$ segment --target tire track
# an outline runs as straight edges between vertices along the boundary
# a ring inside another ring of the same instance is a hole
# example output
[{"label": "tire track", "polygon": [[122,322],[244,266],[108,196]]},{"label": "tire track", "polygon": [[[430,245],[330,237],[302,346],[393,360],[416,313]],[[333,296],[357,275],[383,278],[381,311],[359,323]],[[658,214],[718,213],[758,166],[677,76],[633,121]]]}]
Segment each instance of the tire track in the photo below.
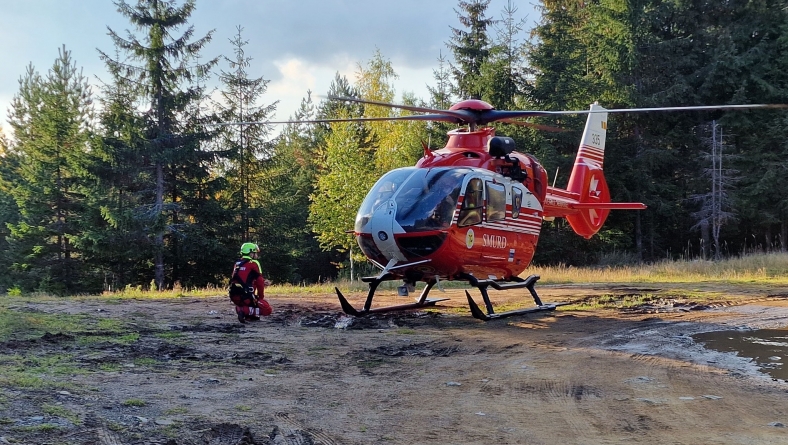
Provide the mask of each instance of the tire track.
[{"label": "tire track", "polygon": [[291,417],[288,413],[279,412],[275,414],[276,425],[278,429],[273,436],[276,442],[276,436],[281,437],[286,445],[337,445],[338,443],[331,437],[322,431],[309,428]]}]

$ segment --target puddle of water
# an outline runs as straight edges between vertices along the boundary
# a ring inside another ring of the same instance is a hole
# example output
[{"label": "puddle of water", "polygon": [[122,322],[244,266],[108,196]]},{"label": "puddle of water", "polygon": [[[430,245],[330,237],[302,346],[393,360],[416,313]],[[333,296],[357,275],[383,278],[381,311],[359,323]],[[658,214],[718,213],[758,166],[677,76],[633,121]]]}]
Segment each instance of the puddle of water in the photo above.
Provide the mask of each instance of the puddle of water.
[{"label": "puddle of water", "polygon": [[775,379],[788,380],[788,366],[783,364],[788,361],[788,329],[765,329],[749,331],[723,331],[703,333],[694,335],[693,339],[697,342],[704,343],[707,348],[722,352],[733,352],[742,357],[752,358],[762,371],[769,374]]}]

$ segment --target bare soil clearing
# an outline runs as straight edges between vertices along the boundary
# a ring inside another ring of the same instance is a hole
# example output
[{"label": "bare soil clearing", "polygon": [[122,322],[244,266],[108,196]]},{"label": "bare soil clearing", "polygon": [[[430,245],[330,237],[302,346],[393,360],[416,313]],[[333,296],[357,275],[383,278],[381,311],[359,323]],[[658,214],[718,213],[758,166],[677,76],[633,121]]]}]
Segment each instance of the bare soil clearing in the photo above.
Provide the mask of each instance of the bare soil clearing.
[{"label": "bare soil clearing", "polygon": [[[239,324],[226,297],[149,300],[66,299],[43,303],[30,300],[10,305],[8,311],[83,314],[118,321],[139,337],[127,342],[81,342],[72,334],[51,332],[34,339],[11,339],[0,344],[0,357],[70,354],[83,372],[47,377],[70,387],[66,390],[0,387],[0,443],[51,444],[421,444],[552,444],[563,443],[788,444],[788,383],[761,374],[749,360],[704,349],[690,338],[693,333],[740,328],[783,328],[788,326],[788,290],[753,286],[728,291],[717,286],[693,286],[692,292],[726,294],[702,305],[670,299],[670,289],[650,286],[537,286],[544,302],[573,301],[599,295],[665,294],[665,300],[627,309],[565,310],[483,322],[473,319],[465,308],[464,290],[446,291],[451,300],[429,311],[376,315],[357,320],[343,316],[333,295],[303,297],[270,295],[275,314],[258,322]],[[402,303],[404,299],[385,293],[375,299],[375,305]],[[495,301],[525,302],[523,295],[493,294]],[[351,302],[359,307],[364,295],[350,294]]]}]

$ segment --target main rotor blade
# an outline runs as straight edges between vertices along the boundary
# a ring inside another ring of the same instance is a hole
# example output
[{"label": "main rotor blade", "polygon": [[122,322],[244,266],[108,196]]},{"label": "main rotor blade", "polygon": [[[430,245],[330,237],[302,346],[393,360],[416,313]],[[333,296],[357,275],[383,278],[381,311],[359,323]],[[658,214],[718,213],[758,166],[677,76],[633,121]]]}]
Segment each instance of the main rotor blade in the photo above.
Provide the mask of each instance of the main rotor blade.
[{"label": "main rotor blade", "polygon": [[450,116],[442,115],[413,115],[409,116],[381,117],[368,117],[346,118],[304,120],[272,121],[258,121],[236,122],[218,123],[206,124],[209,125],[222,126],[245,125],[285,124],[303,124],[326,123],[351,122],[389,121],[395,120],[406,121],[439,121],[455,123],[461,123],[461,120]]},{"label": "main rotor blade", "polygon": [[738,104],[736,105],[724,105],[702,106],[665,107],[640,108],[624,109],[609,109],[605,111],[611,113],[638,112],[661,111],[693,111],[716,110],[749,109],[783,109],[788,108],[788,104]]},{"label": "main rotor blade", "polygon": [[527,122],[510,119],[506,119],[500,119],[499,122],[502,122],[532,128],[539,130],[551,132],[565,132],[569,130],[558,127]]},{"label": "main rotor blade", "polygon": [[508,111],[491,109],[475,111],[467,110],[438,110],[429,108],[380,102],[347,97],[328,96],[330,99],[403,109],[408,111],[433,113],[428,114],[388,117],[366,117],[302,120],[215,123],[206,125],[224,126],[237,125],[288,124],[298,124],[348,122],[394,121],[398,120],[409,121],[440,121],[460,124],[481,125],[493,122],[499,121],[536,128],[540,130],[557,132],[566,130],[555,127],[512,120],[517,118],[574,115],[580,115],[594,113],[627,113],[673,111],[703,111],[726,110],[761,109],[788,109],[788,104],[744,104],[700,106],[657,107],[639,108],[626,108],[595,110],[573,110],[551,111],[534,110]]},{"label": "main rotor blade", "polygon": [[332,100],[352,102],[371,105],[382,106],[384,107],[401,109],[414,112],[430,113],[451,116],[455,117],[461,121],[466,122],[468,118],[467,114],[458,111],[437,109],[401,104],[395,104],[383,102],[362,99],[349,97],[331,96],[327,97]]},{"label": "main rotor blade", "polygon": [[783,109],[788,108],[788,104],[739,104],[735,105],[688,106],[666,107],[632,108],[607,109],[592,111],[590,109],[586,110],[541,111],[535,110],[512,111],[494,110],[490,110],[490,115],[491,121],[524,117],[552,116],[563,115],[572,115],[596,113],[626,113],[666,111],[700,111],[723,110],[750,109]]}]

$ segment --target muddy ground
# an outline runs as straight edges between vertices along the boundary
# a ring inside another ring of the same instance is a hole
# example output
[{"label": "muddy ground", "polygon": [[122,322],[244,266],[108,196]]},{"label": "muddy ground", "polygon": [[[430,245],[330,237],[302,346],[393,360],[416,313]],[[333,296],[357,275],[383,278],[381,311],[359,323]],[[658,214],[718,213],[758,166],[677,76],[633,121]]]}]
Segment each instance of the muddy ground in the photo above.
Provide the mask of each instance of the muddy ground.
[{"label": "muddy ground", "polygon": [[[275,314],[256,323],[239,324],[226,297],[149,300],[67,299],[50,301],[16,300],[0,309],[15,314],[86,314],[136,335],[112,338],[97,330],[49,332],[33,337],[16,334],[0,344],[0,363],[68,356],[74,365],[71,372],[36,371],[47,385],[13,385],[8,377],[0,387],[0,444],[350,444],[621,444],[788,444],[788,384],[760,372],[749,360],[704,349],[689,336],[698,332],[746,328],[783,328],[788,326],[788,289],[741,288],[719,298],[720,289],[691,289],[696,296],[705,292],[718,296],[704,303],[671,297],[671,289],[606,286],[590,287],[540,286],[543,301],[586,301],[597,296],[663,295],[658,299],[634,307],[561,310],[481,323],[467,313],[463,290],[446,291],[451,300],[432,310],[378,315],[356,320],[343,316],[333,295],[305,297],[269,295]],[[402,303],[403,299],[386,292],[375,304]],[[495,301],[522,299],[493,293]],[[350,300],[359,307],[364,295],[353,294]]]}]

